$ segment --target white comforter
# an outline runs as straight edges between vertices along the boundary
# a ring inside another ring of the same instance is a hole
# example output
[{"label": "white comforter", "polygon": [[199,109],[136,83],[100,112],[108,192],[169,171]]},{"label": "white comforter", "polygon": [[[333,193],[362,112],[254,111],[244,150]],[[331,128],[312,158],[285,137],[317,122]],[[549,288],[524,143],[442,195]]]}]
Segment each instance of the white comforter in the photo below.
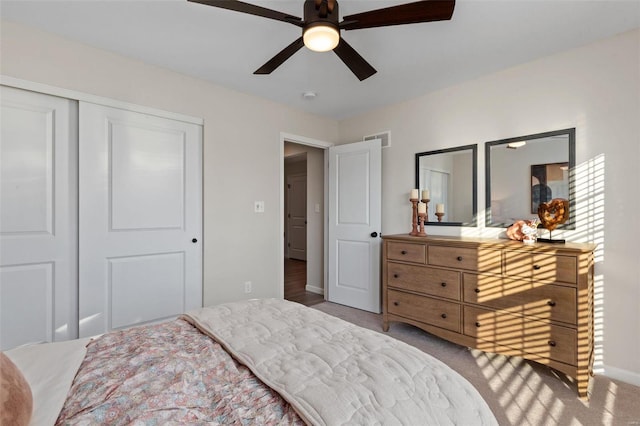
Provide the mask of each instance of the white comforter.
[{"label": "white comforter", "polygon": [[370,424],[441,425],[451,424],[466,425],[496,425],[496,420],[486,403],[472,385],[446,365],[416,348],[385,335],[359,327],[342,320],[295,303],[273,299],[267,299],[225,304],[191,311],[186,318],[219,342],[237,359],[248,366],[256,376],[283,396],[308,423],[319,425]]}]

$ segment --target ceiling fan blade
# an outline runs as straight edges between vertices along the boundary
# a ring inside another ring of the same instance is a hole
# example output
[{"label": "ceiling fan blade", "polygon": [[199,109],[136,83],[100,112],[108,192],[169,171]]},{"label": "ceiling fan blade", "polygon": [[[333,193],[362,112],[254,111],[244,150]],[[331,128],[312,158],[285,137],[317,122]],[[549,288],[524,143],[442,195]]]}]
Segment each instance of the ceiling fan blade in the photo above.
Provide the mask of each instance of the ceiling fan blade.
[{"label": "ceiling fan blade", "polygon": [[341,37],[339,43],[333,50],[337,55],[357,77],[361,82],[377,72],[365,59],[361,56]]},{"label": "ceiling fan blade", "polygon": [[384,8],[347,16],[345,16],[340,24],[340,29],[351,30],[377,27],[446,20],[451,19],[455,5],[455,0],[424,0],[411,3]]},{"label": "ceiling fan blade", "polygon": [[226,9],[258,16],[276,20],[290,23],[302,27],[304,23],[301,18],[277,11],[251,4],[236,0],[188,0],[188,1],[205,5]]},{"label": "ceiling fan blade", "polygon": [[300,37],[277,54],[260,68],[253,73],[256,74],[269,74],[277,68],[289,58],[304,46],[304,42],[302,37]]}]

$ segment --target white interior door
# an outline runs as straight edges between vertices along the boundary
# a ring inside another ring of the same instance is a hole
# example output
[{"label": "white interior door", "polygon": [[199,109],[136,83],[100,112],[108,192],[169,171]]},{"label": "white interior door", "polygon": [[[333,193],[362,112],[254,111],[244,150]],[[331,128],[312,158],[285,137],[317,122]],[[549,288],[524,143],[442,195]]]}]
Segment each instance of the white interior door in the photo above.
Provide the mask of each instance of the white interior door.
[{"label": "white interior door", "polygon": [[70,100],[2,86],[0,90],[0,98],[2,104],[0,146],[0,351],[31,342],[67,340],[77,337],[77,184],[76,180],[77,162],[77,103]]},{"label": "white interior door", "polygon": [[377,313],[380,312],[380,244],[379,236],[381,229],[381,140],[374,140],[332,147],[329,150],[329,193],[328,270],[328,300],[334,302]]},{"label": "white interior door", "polygon": [[288,237],[289,259],[306,260],[307,230],[307,179],[306,175],[293,175],[288,177],[288,223]]},{"label": "white interior door", "polygon": [[202,129],[199,125],[103,106],[80,102],[79,182],[80,240],[79,334],[83,337],[173,316],[202,305],[202,153]]}]

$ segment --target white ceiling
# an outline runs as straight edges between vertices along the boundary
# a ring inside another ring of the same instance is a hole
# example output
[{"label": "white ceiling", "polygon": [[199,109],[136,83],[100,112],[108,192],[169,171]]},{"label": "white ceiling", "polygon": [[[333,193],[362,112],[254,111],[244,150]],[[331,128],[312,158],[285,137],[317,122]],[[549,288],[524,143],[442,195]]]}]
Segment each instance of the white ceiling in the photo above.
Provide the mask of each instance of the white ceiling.
[{"label": "white ceiling", "polygon": [[[114,1],[86,0],[0,0],[0,16],[4,19],[19,22],[78,41],[244,92],[276,101],[315,114],[341,119],[360,114],[371,109],[419,96],[441,88],[640,27],[640,0],[504,0],[500,1],[458,0],[451,21],[416,24],[348,31],[342,31],[342,36],[379,72],[361,83],[333,52],[316,53],[303,48],[270,75],[252,75],[254,71],[300,35],[300,28],[287,23],[179,0],[126,0]],[[409,2],[413,0],[340,0],[341,16]],[[302,17],[303,0],[245,0],[251,3]],[[316,91],[317,97],[312,100],[303,99],[302,93]]]}]

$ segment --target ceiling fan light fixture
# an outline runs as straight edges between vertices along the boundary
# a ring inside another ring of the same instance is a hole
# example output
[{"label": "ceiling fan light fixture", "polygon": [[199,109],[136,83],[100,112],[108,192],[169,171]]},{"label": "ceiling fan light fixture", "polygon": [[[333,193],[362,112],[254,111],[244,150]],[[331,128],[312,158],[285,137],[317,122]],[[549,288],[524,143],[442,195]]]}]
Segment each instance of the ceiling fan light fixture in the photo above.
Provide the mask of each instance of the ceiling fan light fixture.
[{"label": "ceiling fan light fixture", "polygon": [[306,47],[313,51],[320,52],[324,52],[332,50],[339,44],[340,37],[338,29],[333,26],[322,23],[317,25],[310,26],[304,29],[303,36],[304,43]]}]

